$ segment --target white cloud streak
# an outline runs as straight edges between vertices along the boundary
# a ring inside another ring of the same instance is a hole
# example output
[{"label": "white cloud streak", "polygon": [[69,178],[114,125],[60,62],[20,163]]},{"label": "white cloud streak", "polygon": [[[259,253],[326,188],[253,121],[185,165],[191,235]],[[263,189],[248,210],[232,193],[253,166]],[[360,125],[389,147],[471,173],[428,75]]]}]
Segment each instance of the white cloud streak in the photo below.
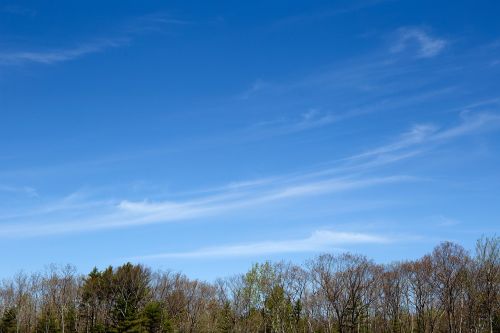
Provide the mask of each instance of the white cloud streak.
[{"label": "white cloud streak", "polygon": [[[278,181],[274,181],[250,190],[231,190],[199,197],[183,201],[160,201],[156,202],[123,200],[116,203],[105,202],[86,202],[79,204],[74,202],[70,203],[74,209],[69,216],[66,207],[54,205],[43,214],[43,209],[39,209],[40,215],[33,217],[34,221],[30,223],[3,224],[0,228],[0,237],[22,237],[81,232],[95,230],[110,229],[170,222],[209,217],[220,216],[236,210],[265,205],[273,202],[303,198],[330,193],[337,193],[386,184],[413,181],[413,177],[393,176],[373,178],[333,178],[329,177],[325,179],[300,180],[290,176],[282,178]],[[303,178],[315,177],[304,173]]]},{"label": "white cloud streak", "polygon": [[437,126],[432,124],[419,124],[415,125],[407,132],[401,135],[398,139],[393,142],[351,157],[348,159],[355,159],[373,157],[391,153],[400,152],[418,147],[427,148],[431,148],[445,143],[453,139],[493,130],[500,128],[500,114],[494,113],[480,113],[476,114],[462,113],[462,120],[458,125],[441,129]]},{"label": "white cloud streak", "polygon": [[[204,197],[201,199],[184,202],[137,202],[123,201],[117,206],[123,211],[131,214],[142,215],[149,215],[154,219],[166,221],[215,215],[237,209],[266,204],[272,202],[281,200],[305,197],[337,192],[341,192],[385,184],[416,180],[415,178],[404,176],[391,176],[387,177],[358,179],[340,178],[330,178],[322,180],[313,180],[296,182],[286,178],[278,182],[274,182],[250,191],[240,191]],[[301,177],[313,176],[305,174]]]},{"label": "white cloud streak", "polygon": [[418,48],[418,52],[417,56],[421,58],[431,58],[436,56],[440,54],[445,48],[449,44],[446,40],[432,36],[423,30],[418,28],[401,28],[398,32],[398,39],[391,49],[391,51],[395,53],[403,51],[407,49],[411,42],[415,42]]},{"label": "white cloud streak", "polygon": [[367,176],[366,172],[380,171],[382,167],[410,158],[454,139],[500,127],[500,114],[483,113],[474,115],[464,114],[461,122],[455,126],[441,129],[434,125],[416,125],[393,142],[352,157],[337,161],[332,166],[278,176],[233,183],[227,185],[188,194],[188,198],[184,200],[137,201],[125,199],[113,200],[93,200],[81,195],[70,196],[42,207],[25,209],[18,215],[6,214],[0,221],[8,222],[0,224],[0,237],[40,236],[54,234],[69,233],[118,228],[222,216],[232,212],[255,207],[260,207],[281,201],[305,199],[310,197],[359,190],[377,186],[383,186],[421,180],[416,178],[402,175]]},{"label": "white cloud streak", "polygon": [[255,124],[242,133],[247,139],[260,139],[268,137],[291,134],[331,125],[349,116],[343,115],[336,115],[330,112],[324,112],[315,108],[311,108],[294,119],[281,119],[274,121],[263,122]]},{"label": "white cloud streak", "polygon": [[80,43],[70,47],[64,47],[53,49],[23,51],[13,50],[14,51],[6,50],[0,51],[0,65],[9,66],[7,65],[37,64],[52,65],[77,59],[89,55],[103,52],[110,49],[126,46],[138,35],[147,32],[157,32],[162,30],[162,26],[167,25],[176,25],[187,24],[191,22],[170,17],[161,13],[157,13],[139,17],[132,21],[123,31],[124,37],[106,38],[94,38],[89,41]]},{"label": "white cloud streak", "polygon": [[6,51],[0,52],[0,64],[7,65],[14,65],[29,63],[35,63],[48,65],[73,60],[91,54],[103,52],[105,50],[122,46],[129,42],[129,38],[122,38],[120,39],[103,39],[81,44],[74,47],[61,49],[40,51],[16,51],[10,52]]},{"label": "white cloud streak", "polygon": [[24,194],[30,197],[35,197],[39,196],[35,188],[27,186],[13,186],[0,184],[0,192],[6,192],[12,194],[12,193],[16,194],[17,193]]},{"label": "white cloud streak", "polygon": [[280,240],[251,243],[216,246],[203,248],[192,251],[182,252],[171,252],[134,257],[129,259],[135,261],[145,261],[163,259],[197,259],[239,257],[292,253],[321,252],[328,251],[342,251],[338,246],[357,244],[385,244],[391,242],[389,238],[377,235],[364,233],[342,232],[338,232],[330,230],[317,230],[308,237],[302,239]]}]

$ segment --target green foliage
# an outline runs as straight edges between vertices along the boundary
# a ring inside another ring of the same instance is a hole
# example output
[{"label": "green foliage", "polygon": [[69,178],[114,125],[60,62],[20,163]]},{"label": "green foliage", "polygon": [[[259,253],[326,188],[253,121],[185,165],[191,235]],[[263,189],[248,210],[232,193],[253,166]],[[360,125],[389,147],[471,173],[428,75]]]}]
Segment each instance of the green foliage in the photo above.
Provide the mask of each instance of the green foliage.
[{"label": "green foliage", "polygon": [[[84,281],[82,289],[82,299],[85,311],[88,317],[87,321],[91,323],[90,332],[114,332],[118,333],[161,332],[160,328],[155,328],[156,323],[161,321],[161,307],[157,304],[150,304],[141,311],[150,295],[150,271],[141,266],[128,263],[114,269],[110,267],[101,272],[95,268],[91,272]],[[99,312],[105,308],[108,316],[104,318]]]},{"label": "green foliage", "polygon": [[265,309],[268,320],[270,323],[272,332],[288,332],[292,329],[293,325],[294,313],[294,308],[291,302],[285,295],[283,288],[279,285],[275,285],[272,290],[265,302]]},{"label": "green foliage", "polygon": [[251,318],[253,322],[260,319],[255,318],[259,316],[265,331],[276,332],[287,332],[291,331],[294,325],[299,323],[302,306],[300,300],[294,303],[290,299],[286,294],[282,285],[282,281],[276,266],[266,261],[264,264],[254,264],[250,270],[245,275],[243,279],[244,284],[243,295],[248,305],[247,314],[247,318]]},{"label": "green foliage", "polygon": [[173,333],[175,332],[174,327],[170,319],[166,318],[163,320],[162,327],[162,333]]},{"label": "green foliage", "polygon": [[77,316],[77,312],[75,308],[74,307],[70,307],[66,313],[65,316],[64,325],[65,323],[65,328],[64,332],[67,333],[76,333],[77,331],[77,320],[78,320]]},{"label": "green foliage", "polygon": [[0,326],[0,332],[3,333],[13,333],[17,332],[17,312],[15,308],[10,308],[6,309],[1,319]]},{"label": "green foliage", "polygon": [[52,271],[46,276],[35,275],[29,282],[21,275],[12,282],[4,282],[0,290],[0,333],[166,333],[181,332],[252,333],[346,332],[369,333],[398,332],[474,332],[481,333],[500,332],[500,313],[498,304],[500,279],[500,238],[485,238],[478,242],[474,259],[459,247],[445,243],[422,259],[385,266],[377,265],[363,257],[349,254],[337,255],[321,255],[309,263],[306,269],[291,264],[279,263],[254,264],[246,274],[212,284],[190,279],[180,274],[159,273],[151,278],[150,271],[142,266],[128,263],[118,267],[109,267],[101,271],[95,268],[84,278],[65,272],[61,275]]},{"label": "green foliage", "polygon": [[234,321],[231,306],[229,302],[225,302],[219,314],[217,324],[217,328],[218,332],[223,333],[228,333],[233,331],[234,323]]},{"label": "green foliage", "polygon": [[145,301],[150,292],[149,285],[149,272],[141,266],[128,263],[117,268],[113,275],[109,292],[110,292],[113,302],[111,314],[113,325],[111,332],[124,333],[140,332],[142,325],[142,319],[139,312],[140,307]]},{"label": "green foliage", "polygon": [[60,333],[61,331],[59,322],[56,315],[51,311],[46,311],[42,313],[42,314],[38,319],[36,329],[36,333]]},{"label": "green foliage", "polygon": [[254,310],[263,310],[265,300],[276,280],[276,273],[273,267],[268,261],[263,264],[254,264],[244,277],[244,284],[245,286],[243,292],[244,297],[247,301],[249,306],[249,311]]},{"label": "green foliage", "polygon": [[164,332],[164,328],[162,324],[162,306],[160,302],[154,301],[147,304],[144,309],[142,313],[142,332],[146,333],[159,333]]}]

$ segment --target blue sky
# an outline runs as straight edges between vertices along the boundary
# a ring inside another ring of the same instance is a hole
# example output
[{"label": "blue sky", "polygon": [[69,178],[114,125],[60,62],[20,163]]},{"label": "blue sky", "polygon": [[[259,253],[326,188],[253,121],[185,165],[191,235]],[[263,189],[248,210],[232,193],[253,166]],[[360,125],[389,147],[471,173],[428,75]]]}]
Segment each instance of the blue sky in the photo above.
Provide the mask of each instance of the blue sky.
[{"label": "blue sky", "polygon": [[223,2],[97,1],[0,1],[0,251],[3,255],[0,276],[7,277],[20,270],[38,271],[48,264],[74,263],[80,272],[130,260],[161,269],[180,270],[195,278],[211,279],[245,271],[252,262],[285,259],[299,263],[323,251],[351,251],[365,254],[381,263],[421,256],[441,241],[451,239],[471,250],[477,238],[499,232],[500,170],[500,4],[496,1],[350,1]]}]

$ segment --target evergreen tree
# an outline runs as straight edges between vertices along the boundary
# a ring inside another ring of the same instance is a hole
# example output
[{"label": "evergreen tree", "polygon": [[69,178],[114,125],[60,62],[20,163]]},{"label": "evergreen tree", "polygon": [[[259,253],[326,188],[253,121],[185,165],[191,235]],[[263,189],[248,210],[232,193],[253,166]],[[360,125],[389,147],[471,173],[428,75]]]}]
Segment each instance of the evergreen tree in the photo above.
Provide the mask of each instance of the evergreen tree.
[{"label": "evergreen tree", "polygon": [[55,314],[50,311],[44,311],[38,320],[36,328],[36,333],[59,333],[61,332],[59,323]]},{"label": "evergreen tree", "polygon": [[110,331],[120,333],[132,333],[141,331],[142,318],[140,315],[140,308],[143,306],[150,294],[149,282],[150,280],[150,271],[139,265],[134,265],[128,263],[117,268],[113,275],[110,290],[111,296],[113,303],[111,314],[113,325]]},{"label": "evergreen tree", "polygon": [[13,333],[17,332],[17,312],[15,308],[8,308],[4,313],[1,320],[0,325],[0,332],[3,333]]},{"label": "evergreen tree", "polygon": [[162,321],[162,310],[161,305],[158,301],[154,301],[147,304],[144,309],[142,313],[142,328],[144,333],[159,333],[163,332]]}]

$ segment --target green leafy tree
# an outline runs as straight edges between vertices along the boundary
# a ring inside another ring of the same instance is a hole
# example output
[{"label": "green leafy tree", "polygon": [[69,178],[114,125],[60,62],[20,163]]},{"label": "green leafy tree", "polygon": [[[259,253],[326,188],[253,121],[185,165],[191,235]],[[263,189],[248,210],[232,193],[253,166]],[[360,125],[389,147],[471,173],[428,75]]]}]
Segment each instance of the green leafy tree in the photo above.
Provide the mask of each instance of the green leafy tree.
[{"label": "green leafy tree", "polygon": [[284,291],[282,287],[278,285],[275,285],[272,290],[265,302],[265,306],[267,317],[270,323],[272,332],[289,332],[292,330],[293,322],[294,317],[293,316],[294,307],[290,301],[285,295]]},{"label": "green leafy tree", "polygon": [[65,328],[64,332],[67,333],[77,333],[77,322],[78,320],[77,315],[77,311],[75,307],[70,307],[67,312],[65,322]]},{"label": "green leafy tree", "polygon": [[218,332],[222,333],[226,333],[233,332],[234,325],[234,321],[233,314],[230,303],[228,302],[224,302],[224,304],[221,309],[219,313],[217,325],[217,328]]},{"label": "green leafy tree", "polygon": [[47,310],[42,313],[43,314],[39,317],[36,328],[36,333],[59,333],[61,332],[60,325],[57,319],[57,316],[51,311],[47,311]]}]

